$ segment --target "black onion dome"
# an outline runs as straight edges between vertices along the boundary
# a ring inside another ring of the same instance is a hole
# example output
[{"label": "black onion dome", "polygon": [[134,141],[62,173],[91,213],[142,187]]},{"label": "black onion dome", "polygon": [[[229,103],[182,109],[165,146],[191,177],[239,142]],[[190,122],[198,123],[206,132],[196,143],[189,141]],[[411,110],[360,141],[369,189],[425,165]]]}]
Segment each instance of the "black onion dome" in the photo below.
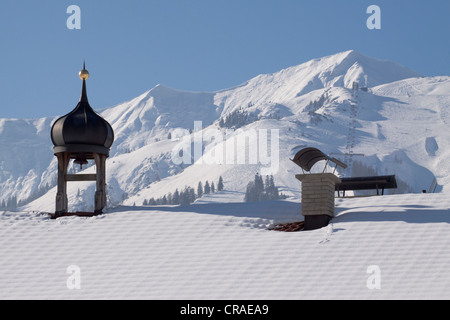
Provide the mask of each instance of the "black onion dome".
[{"label": "black onion dome", "polygon": [[56,120],[53,125],[51,131],[51,138],[54,145],[54,153],[67,152],[83,152],[92,153],[92,152],[109,155],[109,150],[114,140],[114,133],[110,124],[93,110],[89,104],[86,93],[86,82],[87,77],[83,78],[83,81],[81,98],[74,110]]}]

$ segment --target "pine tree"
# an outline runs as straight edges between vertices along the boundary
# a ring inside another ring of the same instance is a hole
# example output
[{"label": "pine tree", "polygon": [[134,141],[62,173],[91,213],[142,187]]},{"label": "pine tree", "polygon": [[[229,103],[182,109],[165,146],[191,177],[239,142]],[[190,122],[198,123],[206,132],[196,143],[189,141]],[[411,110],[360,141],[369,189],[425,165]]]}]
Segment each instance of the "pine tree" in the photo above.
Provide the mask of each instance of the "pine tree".
[{"label": "pine tree", "polygon": [[178,205],[176,204],[180,204],[180,194],[177,188],[175,192],[174,192],[172,200],[173,204]]},{"label": "pine tree", "polygon": [[223,180],[222,176],[219,177],[218,185],[217,187],[218,191],[222,191],[224,187]]},{"label": "pine tree", "polygon": [[262,177],[258,174],[260,173],[256,173],[254,180],[255,187],[258,194],[262,194],[264,191],[264,185]]},{"label": "pine tree", "polygon": [[265,178],[264,188],[266,192],[269,190],[270,180],[270,178],[267,174]]},{"label": "pine tree", "polygon": [[267,199],[270,200],[278,200],[280,197],[279,192],[277,187],[275,187],[273,175],[269,176],[266,176],[266,181],[265,192],[267,195]]},{"label": "pine tree", "polygon": [[208,180],[207,182],[206,180],[204,190],[204,194],[209,194],[211,190]]},{"label": "pine tree", "polygon": [[270,185],[272,192],[273,196],[273,200],[277,200],[280,199],[280,195],[279,192],[278,187],[275,186],[274,181],[273,175],[271,175],[270,178]]},{"label": "pine tree", "polygon": [[211,193],[215,193],[215,185],[213,181],[211,184]]},{"label": "pine tree", "polygon": [[203,186],[201,182],[202,181],[199,181],[197,189],[197,194],[198,198],[201,198],[203,194]]},{"label": "pine tree", "polygon": [[248,202],[252,202],[257,201],[259,200],[258,193],[257,193],[254,181],[250,181],[247,185],[245,197],[245,201]]},{"label": "pine tree", "polygon": [[193,188],[189,187],[189,195],[190,203],[193,203],[195,201],[196,197],[195,190]]},{"label": "pine tree", "polygon": [[184,190],[180,192],[180,204],[185,205],[189,204],[189,194],[187,190],[187,188],[186,186]]}]

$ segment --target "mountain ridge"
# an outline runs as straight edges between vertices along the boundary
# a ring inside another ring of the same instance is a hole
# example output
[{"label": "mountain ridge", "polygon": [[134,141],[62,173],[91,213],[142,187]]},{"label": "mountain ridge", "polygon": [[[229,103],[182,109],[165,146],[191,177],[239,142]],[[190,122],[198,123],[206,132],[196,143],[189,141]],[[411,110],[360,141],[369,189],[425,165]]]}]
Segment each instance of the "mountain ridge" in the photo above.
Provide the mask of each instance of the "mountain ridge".
[{"label": "mountain ridge", "polygon": [[[446,169],[440,175],[432,172],[438,168],[435,164],[445,151],[445,134],[438,130],[423,128],[424,140],[423,145],[414,149],[425,149],[425,138],[436,142],[437,148],[429,163],[411,155],[414,142],[403,139],[398,153],[390,143],[389,150],[380,151],[382,144],[396,139],[395,124],[398,110],[414,114],[425,114],[429,122],[437,121],[431,115],[444,119],[449,105],[448,77],[426,77],[392,62],[366,57],[353,49],[313,60],[269,74],[259,75],[235,87],[212,92],[198,92],[178,90],[160,84],[131,100],[103,110],[101,114],[113,126],[116,138],[107,163],[109,201],[111,205],[141,201],[153,194],[157,196],[185,186],[196,187],[197,181],[216,181],[220,175],[224,176],[226,189],[241,192],[257,171],[264,167],[261,163],[231,164],[213,164],[205,168],[195,162],[178,165],[173,163],[173,151],[180,146],[180,140],[186,139],[201,146],[200,157],[191,159],[204,163],[203,157],[213,150],[219,150],[244,133],[254,132],[258,135],[273,129],[279,130],[280,148],[280,169],[274,178],[282,191],[294,197],[300,196],[299,183],[292,178],[297,169],[288,161],[292,147],[300,145],[317,146],[327,152],[347,153],[365,149],[369,151],[361,164],[376,171],[400,170],[394,166],[395,161],[404,161],[412,171],[404,170],[399,177],[407,186],[402,191],[417,192],[424,187],[407,175],[419,170],[426,181],[437,175],[442,182],[438,190],[443,190],[448,180]],[[34,120],[14,120],[0,119],[0,205],[15,197],[16,202],[31,210],[53,210],[56,161],[53,156],[51,142],[45,131],[57,117],[48,117]],[[70,196],[69,202],[74,209],[85,209],[93,191],[93,185],[70,183],[69,192],[80,196]],[[16,145],[35,151],[24,163],[20,172],[15,168],[22,152]],[[241,126],[220,127],[224,118],[243,115]],[[205,133],[222,132],[223,145],[211,140]],[[367,91],[354,91],[352,87],[354,81],[364,87],[367,78]],[[423,92],[415,91],[412,86],[425,88]],[[203,129],[202,134],[196,133],[200,122]],[[418,120],[411,117],[411,124]],[[353,172],[340,172],[349,175]]]}]

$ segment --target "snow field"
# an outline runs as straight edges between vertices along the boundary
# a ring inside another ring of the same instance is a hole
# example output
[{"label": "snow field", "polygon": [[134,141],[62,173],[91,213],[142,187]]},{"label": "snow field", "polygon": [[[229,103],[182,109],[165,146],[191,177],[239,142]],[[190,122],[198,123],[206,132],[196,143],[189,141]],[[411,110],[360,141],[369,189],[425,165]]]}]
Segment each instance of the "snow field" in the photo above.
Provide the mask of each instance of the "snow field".
[{"label": "snow field", "polygon": [[[450,261],[450,200],[443,194],[410,194],[336,200],[337,216],[329,226],[315,231],[286,233],[266,230],[277,223],[301,220],[300,205],[294,201],[273,201],[257,203],[216,203],[211,195],[210,200],[188,206],[132,207],[119,207],[106,214],[91,218],[71,217],[49,220],[46,215],[6,212],[1,213],[0,282],[0,299],[255,299],[450,299],[450,276],[447,271]],[[80,289],[68,289],[66,284],[70,274],[65,270],[72,265],[80,267]],[[367,272],[370,266],[378,266],[380,273],[380,289],[369,289],[367,283],[372,274]]]}]

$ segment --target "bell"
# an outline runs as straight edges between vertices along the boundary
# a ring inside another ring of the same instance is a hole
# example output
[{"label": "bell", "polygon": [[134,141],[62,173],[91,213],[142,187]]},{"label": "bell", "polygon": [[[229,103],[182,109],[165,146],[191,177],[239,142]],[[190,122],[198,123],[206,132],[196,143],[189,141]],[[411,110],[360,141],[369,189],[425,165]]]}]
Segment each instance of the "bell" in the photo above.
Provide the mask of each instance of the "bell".
[{"label": "bell", "polygon": [[82,165],[87,164],[88,164],[88,161],[87,161],[85,153],[77,153],[76,160],[75,158],[74,163],[78,164],[80,165],[80,169],[82,169]]}]

